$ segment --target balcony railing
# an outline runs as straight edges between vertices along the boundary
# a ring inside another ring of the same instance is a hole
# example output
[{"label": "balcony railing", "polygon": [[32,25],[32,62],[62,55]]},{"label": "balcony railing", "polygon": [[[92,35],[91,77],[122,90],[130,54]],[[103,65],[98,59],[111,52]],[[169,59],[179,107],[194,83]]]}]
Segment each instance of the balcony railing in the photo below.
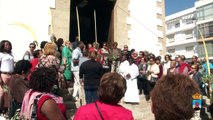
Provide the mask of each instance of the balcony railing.
[{"label": "balcony railing", "polygon": [[170,39],[166,39],[168,40],[168,43],[172,43],[176,41],[175,40],[174,38]]}]

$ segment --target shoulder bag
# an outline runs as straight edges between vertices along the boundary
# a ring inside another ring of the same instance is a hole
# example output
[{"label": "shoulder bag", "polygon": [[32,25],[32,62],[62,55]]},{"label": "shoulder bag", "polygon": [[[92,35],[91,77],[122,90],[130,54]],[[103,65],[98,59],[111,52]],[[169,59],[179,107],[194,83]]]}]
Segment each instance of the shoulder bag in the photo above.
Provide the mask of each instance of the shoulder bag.
[{"label": "shoulder bag", "polygon": [[98,106],[96,102],[95,101],[95,105],[101,118],[101,120],[105,120],[104,119],[102,115]]}]

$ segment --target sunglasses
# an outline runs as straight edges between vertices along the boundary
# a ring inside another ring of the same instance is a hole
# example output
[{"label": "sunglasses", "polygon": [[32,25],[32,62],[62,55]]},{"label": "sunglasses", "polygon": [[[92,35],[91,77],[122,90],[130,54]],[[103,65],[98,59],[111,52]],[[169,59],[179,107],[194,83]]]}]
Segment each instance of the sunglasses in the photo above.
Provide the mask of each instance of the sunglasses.
[{"label": "sunglasses", "polygon": [[36,48],[33,46],[29,46],[29,48]]}]

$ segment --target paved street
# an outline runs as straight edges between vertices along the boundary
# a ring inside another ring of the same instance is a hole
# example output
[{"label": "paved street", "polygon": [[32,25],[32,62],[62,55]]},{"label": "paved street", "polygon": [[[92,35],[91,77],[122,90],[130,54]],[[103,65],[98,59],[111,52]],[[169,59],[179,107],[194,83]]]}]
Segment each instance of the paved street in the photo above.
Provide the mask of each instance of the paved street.
[{"label": "paved street", "polygon": [[[146,102],[144,95],[140,95],[140,104],[138,105],[127,104],[123,102],[120,103],[121,105],[130,110],[133,112],[133,116],[135,120],[154,120],[154,116],[151,111],[151,107],[150,103]],[[80,100],[79,100],[76,102],[74,102],[71,100],[72,96],[70,93],[72,92],[72,89],[68,90],[71,91],[69,94],[67,90],[63,90],[63,95],[65,103],[67,106],[67,116],[70,118],[71,115],[73,117],[77,108],[80,106]],[[204,107],[201,112],[202,116],[200,117],[203,119],[191,119],[194,120],[209,120],[210,116],[208,112],[206,107]],[[210,100],[205,97],[204,98],[206,102],[208,107]]]},{"label": "paved street", "polygon": [[122,102],[121,105],[130,110],[133,112],[134,119],[137,120],[154,120],[154,116],[151,111],[151,107],[150,103],[147,103],[145,99],[144,95],[140,95],[140,103],[141,104],[137,105],[126,104]]}]

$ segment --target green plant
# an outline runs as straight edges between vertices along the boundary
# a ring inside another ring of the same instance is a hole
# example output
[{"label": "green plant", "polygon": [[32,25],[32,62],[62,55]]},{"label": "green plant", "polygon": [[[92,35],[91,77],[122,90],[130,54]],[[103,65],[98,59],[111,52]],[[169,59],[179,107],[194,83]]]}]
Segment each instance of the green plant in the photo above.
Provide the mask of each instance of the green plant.
[{"label": "green plant", "polygon": [[119,55],[116,55],[113,54],[109,55],[109,59],[108,57],[109,61],[117,61],[119,59]]},{"label": "green plant", "polygon": [[204,84],[208,84],[209,90],[208,88],[209,92],[208,90],[209,94],[210,95],[206,95],[210,98],[210,103],[213,103],[213,99],[212,95],[213,91],[212,93],[213,86],[212,82],[213,84],[213,74],[208,75],[207,76],[205,72],[201,73],[203,74],[202,81]]},{"label": "green plant", "polygon": [[208,75],[207,76],[205,72],[203,72],[202,82],[203,80],[203,82],[208,84],[213,82],[213,78],[212,80],[213,76],[212,74]]}]

